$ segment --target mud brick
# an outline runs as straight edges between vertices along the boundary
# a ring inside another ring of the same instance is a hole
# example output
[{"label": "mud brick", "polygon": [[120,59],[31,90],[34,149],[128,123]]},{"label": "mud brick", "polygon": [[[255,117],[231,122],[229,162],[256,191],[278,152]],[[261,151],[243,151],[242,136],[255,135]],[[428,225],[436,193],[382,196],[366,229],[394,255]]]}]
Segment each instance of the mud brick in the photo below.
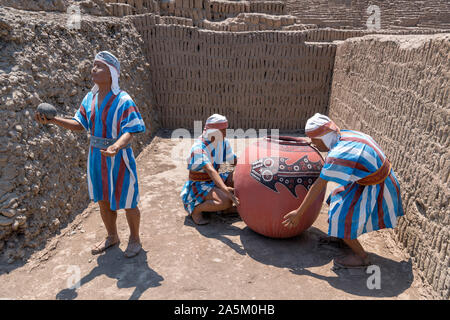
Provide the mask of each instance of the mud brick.
[{"label": "mud brick", "polygon": [[139,12],[141,13],[143,9],[143,0],[135,0],[134,6],[135,6],[138,11]]},{"label": "mud brick", "polygon": [[250,9],[250,3],[248,1],[244,1],[240,4],[242,4],[242,10],[241,12],[249,13],[251,12]]},{"label": "mud brick", "polygon": [[201,9],[203,8],[203,0],[194,0],[194,8]]},{"label": "mud brick", "polygon": [[199,16],[197,8],[196,10],[195,8],[192,12],[192,19],[196,21],[197,20],[199,19]]},{"label": "mud brick", "polygon": [[173,14],[175,13],[175,9],[176,3],[175,1],[170,1],[168,4],[168,10],[169,14]]}]

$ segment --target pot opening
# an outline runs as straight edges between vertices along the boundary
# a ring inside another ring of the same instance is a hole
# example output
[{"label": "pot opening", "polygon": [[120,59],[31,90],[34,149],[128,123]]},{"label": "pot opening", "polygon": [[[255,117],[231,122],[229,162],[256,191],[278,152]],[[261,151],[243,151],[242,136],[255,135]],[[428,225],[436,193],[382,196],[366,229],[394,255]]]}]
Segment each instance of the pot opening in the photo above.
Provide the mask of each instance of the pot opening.
[{"label": "pot opening", "polygon": [[281,136],[274,137],[270,136],[265,137],[265,141],[277,143],[282,145],[286,145],[301,146],[310,145],[310,141],[306,138],[301,137]]}]

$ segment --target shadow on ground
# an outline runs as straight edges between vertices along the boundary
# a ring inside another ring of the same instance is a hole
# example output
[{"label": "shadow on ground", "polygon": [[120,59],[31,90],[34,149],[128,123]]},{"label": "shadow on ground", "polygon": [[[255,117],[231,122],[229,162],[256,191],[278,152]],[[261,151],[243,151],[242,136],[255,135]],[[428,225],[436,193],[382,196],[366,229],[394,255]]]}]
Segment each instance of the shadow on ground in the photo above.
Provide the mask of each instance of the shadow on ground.
[{"label": "shadow on ground", "polygon": [[[80,204],[80,207],[72,213],[66,218],[59,217],[61,223],[57,230],[51,231],[46,230],[46,228],[42,229],[39,234],[40,239],[34,239],[34,242],[41,243],[35,247],[28,247],[23,245],[26,239],[25,235],[21,233],[17,233],[17,235],[5,240],[4,247],[6,248],[0,251],[0,275],[7,274],[26,265],[32,257],[32,256],[38,252],[41,257],[48,256],[47,252],[48,250],[48,243],[64,235],[60,233],[73,223],[74,223],[76,218],[86,210],[91,202],[90,202],[88,193],[86,193],[85,202]],[[14,244],[15,250],[22,250],[24,254],[20,257],[14,257],[11,262],[8,262],[7,249],[9,240]],[[170,131],[166,130],[160,130],[155,133],[145,138],[145,142],[146,146],[150,145],[155,138],[156,137],[170,137]],[[145,147],[140,146],[137,148],[133,147],[135,159],[139,157]],[[158,164],[158,171],[164,171],[173,168],[170,166],[162,164]],[[88,143],[88,139],[84,137],[80,137],[85,143],[87,149]],[[32,224],[35,219],[34,219],[32,215],[27,223]]]},{"label": "shadow on ground", "polygon": [[73,285],[73,288],[65,289],[61,291],[56,295],[56,299],[61,300],[70,300],[74,299],[78,296],[77,289],[98,277],[104,275],[113,279],[117,279],[117,288],[129,288],[136,287],[129,300],[138,300],[144,292],[150,288],[160,286],[164,278],[148,266],[147,257],[146,252],[142,250],[136,257],[130,258],[124,258],[124,252],[117,246],[109,249],[97,258],[98,265],[93,269],[77,283]]},{"label": "shadow on ground", "polygon": [[[263,264],[288,269],[294,274],[301,276],[306,276],[325,281],[332,287],[353,295],[369,297],[396,297],[412,286],[414,277],[411,260],[398,262],[374,253],[369,252],[372,266],[366,269],[335,269],[332,262],[334,258],[348,253],[350,249],[342,248],[334,244],[320,244],[319,239],[328,235],[313,226],[299,236],[288,239],[273,239],[257,234],[247,227],[242,229],[231,224],[241,219],[235,216],[229,217],[214,213],[210,213],[210,224],[203,226],[196,226],[190,218],[186,216],[185,225],[196,228],[203,236],[216,239],[227,245],[241,255],[246,255]],[[236,243],[225,236],[239,236],[241,244]],[[319,273],[311,272],[308,268],[324,267]],[[330,268],[336,276],[326,276],[322,274],[329,274]]]},{"label": "shadow on ground", "polygon": [[227,214],[223,215],[219,213],[212,212],[210,213],[204,213],[205,217],[210,219],[210,223],[207,225],[197,226],[190,217],[186,216],[184,225],[196,228],[200,234],[208,238],[216,239],[222,242],[241,255],[246,255],[245,249],[239,244],[234,242],[225,236],[238,236],[242,233],[242,229],[232,225],[233,222],[242,221],[238,214]]}]

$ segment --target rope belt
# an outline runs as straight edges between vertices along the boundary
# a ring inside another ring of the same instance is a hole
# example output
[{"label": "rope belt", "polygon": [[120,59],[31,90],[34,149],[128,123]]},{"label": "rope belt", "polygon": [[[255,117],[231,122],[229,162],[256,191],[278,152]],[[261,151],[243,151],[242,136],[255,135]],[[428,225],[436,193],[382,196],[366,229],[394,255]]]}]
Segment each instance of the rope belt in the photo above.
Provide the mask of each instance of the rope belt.
[{"label": "rope belt", "polygon": [[208,173],[199,172],[193,171],[189,171],[189,180],[194,181],[212,181],[212,180],[208,174]]},{"label": "rope belt", "polygon": [[[111,139],[98,137],[94,136],[90,136],[90,146],[96,148],[102,149],[106,149],[110,146],[114,144],[118,139]],[[127,148],[131,147],[131,143],[124,147]]]},{"label": "rope belt", "polygon": [[382,183],[389,175],[392,167],[388,159],[386,157],[381,167],[375,172],[371,174],[366,177],[356,181],[359,184],[364,186],[371,185],[376,185]]}]

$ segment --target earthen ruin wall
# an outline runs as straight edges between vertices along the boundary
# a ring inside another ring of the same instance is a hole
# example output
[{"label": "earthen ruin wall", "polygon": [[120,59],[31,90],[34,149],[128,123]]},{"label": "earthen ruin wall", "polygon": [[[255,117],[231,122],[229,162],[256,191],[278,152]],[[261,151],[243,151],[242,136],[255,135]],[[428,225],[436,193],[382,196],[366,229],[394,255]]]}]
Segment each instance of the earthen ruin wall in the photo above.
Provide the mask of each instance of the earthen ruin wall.
[{"label": "earthen ruin wall", "polygon": [[450,77],[448,61],[450,60],[450,33],[441,35],[425,36],[382,36],[378,35],[355,38],[339,43],[337,48],[329,110],[330,117],[342,128],[355,129],[371,135],[381,146],[391,161],[396,174],[400,182],[403,202],[406,215],[399,220],[398,226],[395,230],[395,237],[408,251],[416,267],[421,271],[424,278],[445,298],[449,299],[450,279],[449,269],[450,249],[449,241],[450,231],[449,189],[450,179],[450,107],[449,103],[450,87]]},{"label": "earthen ruin wall", "polygon": [[89,202],[86,177],[86,164],[88,152],[87,132],[76,133],[51,125],[44,126],[37,123],[34,116],[37,105],[42,102],[54,104],[60,116],[72,117],[79,107],[82,100],[93,85],[90,75],[94,55],[101,50],[108,50],[116,54],[121,61],[121,88],[129,93],[136,103],[147,126],[147,132],[136,136],[132,145],[136,156],[151,141],[151,133],[158,129],[157,116],[153,107],[153,97],[148,89],[151,85],[148,73],[148,64],[142,51],[142,41],[132,24],[116,18],[84,18],[79,30],[67,29],[67,15],[48,13],[44,15],[4,8],[0,8],[0,114],[2,121],[0,128],[0,257],[10,261],[26,256],[27,251],[37,248],[84,209]]}]

